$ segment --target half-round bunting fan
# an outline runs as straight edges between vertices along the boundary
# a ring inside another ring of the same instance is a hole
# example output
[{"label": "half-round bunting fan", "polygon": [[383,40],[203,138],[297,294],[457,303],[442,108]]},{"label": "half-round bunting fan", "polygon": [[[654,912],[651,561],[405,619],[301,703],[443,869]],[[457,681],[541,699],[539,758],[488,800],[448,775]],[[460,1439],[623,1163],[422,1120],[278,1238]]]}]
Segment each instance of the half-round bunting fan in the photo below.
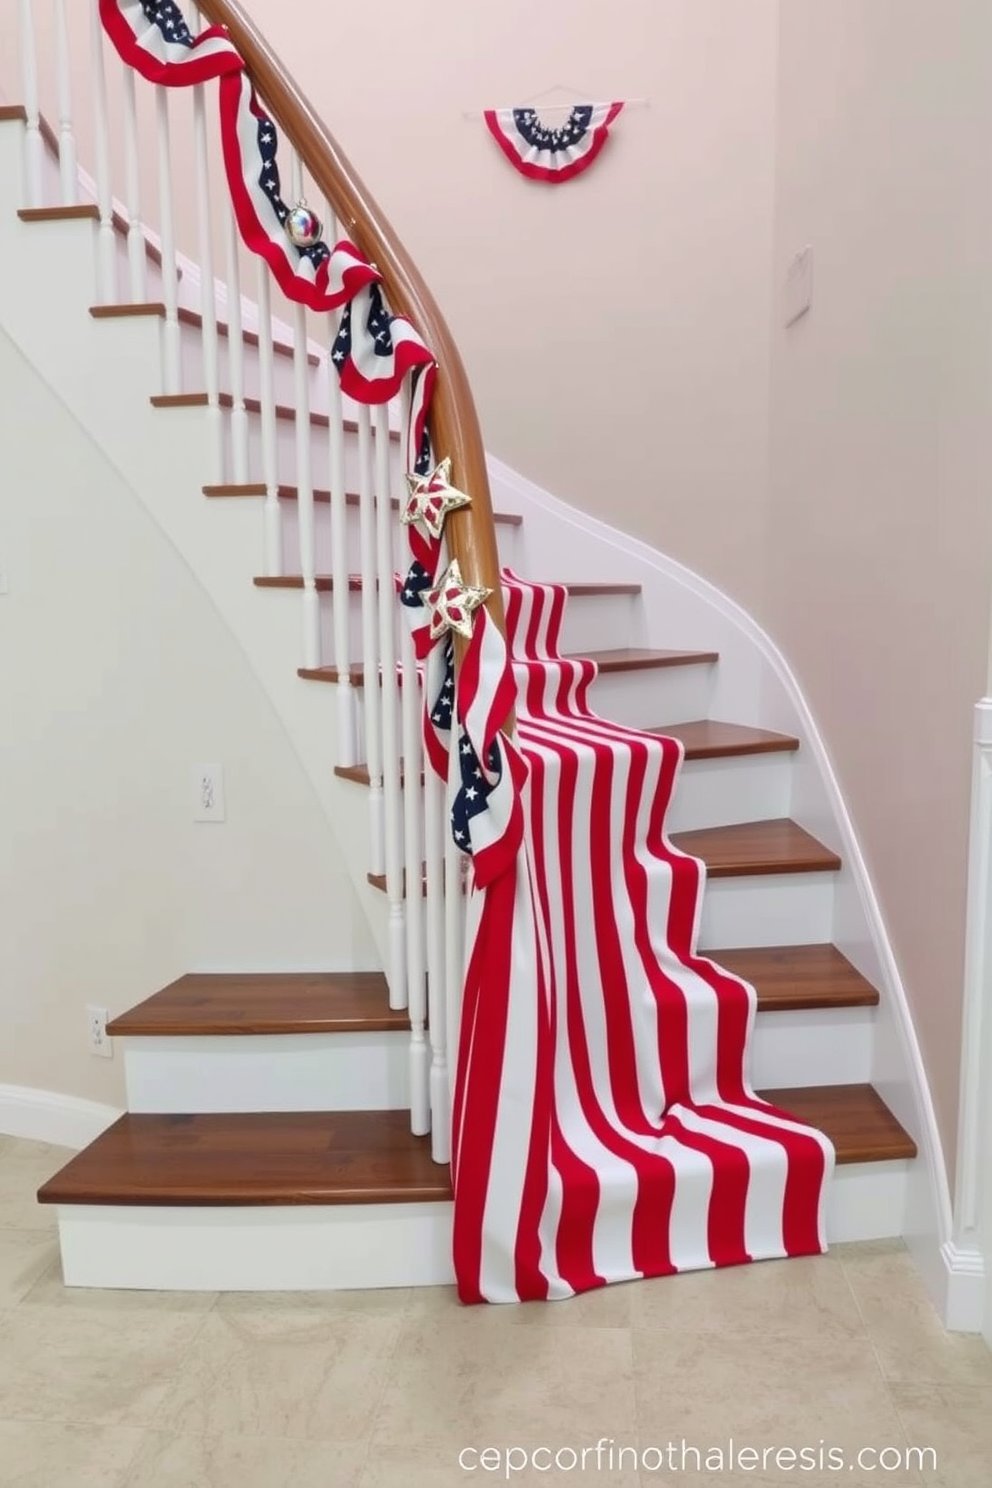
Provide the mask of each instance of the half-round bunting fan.
[{"label": "half-round bunting fan", "polygon": [[611,126],[623,108],[622,101],[601,104],[573,106],[565,123],[556,129],[543,124],[534,108],[511,108],[485,111],[484,116],[488,129],[508,159],[520,173],[531,179],[554,183],[562,183],[585,171],[597,157],[606,141]]}]

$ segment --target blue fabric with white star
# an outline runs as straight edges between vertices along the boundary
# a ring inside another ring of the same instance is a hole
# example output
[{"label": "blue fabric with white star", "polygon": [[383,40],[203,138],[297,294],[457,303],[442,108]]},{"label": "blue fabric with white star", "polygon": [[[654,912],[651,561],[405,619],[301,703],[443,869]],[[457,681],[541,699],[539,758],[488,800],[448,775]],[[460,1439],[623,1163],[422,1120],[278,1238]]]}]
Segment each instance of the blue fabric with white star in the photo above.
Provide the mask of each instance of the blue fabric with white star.
[{"label": "blue fabric with white star", "polygon": [[538,149],[554,152],[574,146],[587,132],[593,116],[593,107],[589,105],[576,105],[564,124],[555,130],[542,124],[536,111],[532,109],[514,109],[513,114],[514,122],[518,131],[528,144]]},{"label": "blue fabric with white star", "polygon": [[[381,286],[373,282],[369,287],[369,307],[366,326],[376,356],[387,357],[393,355],[393,342],[390,330],[392,317],[385,307]],[[343,310],[339,332],[332,351],[332,358],[336,365],[341,366],[351,355],[352,343],[351,322],[355,301],[350,301]]]},{"label": "blue fabric with white star", "polygon": [[177,5],[171,0],[141,0],[143,12],[148,22],[158,28],[167,42],[192,48],[194,40],[185,20]]},{"label": "blue fabric with white star", "polygon": [[472,854],[471,821],[488,809],[489,797],[500,782],[500,752],[496,740],[489,748],[487,762],[490,775],[496,777],[490,782],[486,780],[477,755],[467,733],[462,729],[459,740],[459,758],[461,785],[453,803],[451,814],[452,833],[456,846],[468,855]]}]

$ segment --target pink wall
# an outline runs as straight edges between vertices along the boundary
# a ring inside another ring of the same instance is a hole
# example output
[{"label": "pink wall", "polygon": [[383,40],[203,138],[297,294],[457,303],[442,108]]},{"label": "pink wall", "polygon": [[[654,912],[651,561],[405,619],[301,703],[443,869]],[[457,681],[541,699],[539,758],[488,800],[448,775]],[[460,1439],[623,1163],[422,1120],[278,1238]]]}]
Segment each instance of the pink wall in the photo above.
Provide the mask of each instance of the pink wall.
[{"label": "pink wall", "polygon": [[958,1100],[964,911],[972,706],[985,690],[990,594],[992,435],[989,400],[992,383],[992,205],[988,188],[992,111],[992,11],[984,0],[834,0],[828,4],[783,4],[781,22],[775,271],[779,283],[793,252],[810,242],[814,252],[814,302],[811,314],[789,331],[776,313],[772,354],[771,475],[766,543],[767,577],[760,613],[791,659],[825,734],[869,864],[913,1009],[948,1157],[953,1160]]}]

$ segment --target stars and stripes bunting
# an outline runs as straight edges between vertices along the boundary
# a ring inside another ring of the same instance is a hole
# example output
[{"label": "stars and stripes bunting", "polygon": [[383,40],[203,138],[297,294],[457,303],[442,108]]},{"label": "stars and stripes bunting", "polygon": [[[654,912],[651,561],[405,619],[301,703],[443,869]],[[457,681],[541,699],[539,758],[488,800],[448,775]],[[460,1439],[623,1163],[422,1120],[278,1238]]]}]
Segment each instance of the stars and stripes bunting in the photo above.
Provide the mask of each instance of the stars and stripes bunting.
[{"label": "stars and stripes bunting", "polygon": [[491,135],[514,168],[529,179],[558,185],[572,179],[589,168],[605,146],[612,125],[624,107],[623,103],[615,101],[601,104],[578,104],[572,107],[564,124],[554,128],[542,122],[534,108],[504,108],[485,111],[483,117]]},{"label": "stars and stripes bunting", "polygon": [[566,597],[563,587],[527,585],[507,573],[504,587],[517,691],[518,740],[526,765],[524,849],[474,906],[455,1088],[453,1136],[454,1252],[459,1295],[465,1303],[563,1298],[613,1282],[824,1250],[824,1195],[835,1157],[826,1137],[758,1099],[747,1080],[747,1058],[756,1005],[755,990],[698,952],[697,943],[704,865],[671,847],[664,822],[683,756],[679,742],[605,723],[590,712],[585,698],[596,666],[560,657],[556,645]]}]

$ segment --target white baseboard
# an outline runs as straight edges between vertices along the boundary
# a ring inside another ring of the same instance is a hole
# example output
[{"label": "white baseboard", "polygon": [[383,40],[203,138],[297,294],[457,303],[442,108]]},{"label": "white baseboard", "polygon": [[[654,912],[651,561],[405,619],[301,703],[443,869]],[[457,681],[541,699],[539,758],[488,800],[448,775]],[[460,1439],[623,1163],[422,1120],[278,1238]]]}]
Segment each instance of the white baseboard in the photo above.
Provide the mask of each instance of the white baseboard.
[{"label": "white baseboard", "polygon": [[33,1088],[0,1084],[0,1134],[79,1150],[87,1146],[124,1113],[119,1109],[85,1099]]}]

